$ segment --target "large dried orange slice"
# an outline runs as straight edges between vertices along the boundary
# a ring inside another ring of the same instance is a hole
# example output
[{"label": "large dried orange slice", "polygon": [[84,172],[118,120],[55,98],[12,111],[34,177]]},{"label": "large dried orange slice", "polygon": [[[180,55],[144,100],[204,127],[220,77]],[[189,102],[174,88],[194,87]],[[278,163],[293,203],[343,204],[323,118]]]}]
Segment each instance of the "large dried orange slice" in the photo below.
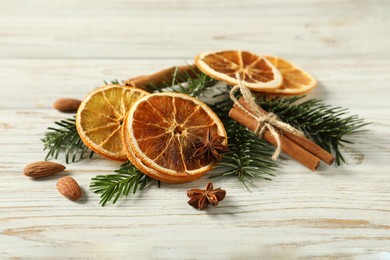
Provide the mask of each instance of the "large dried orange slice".
[{"label": "large dried orange slice", "polygon": [[138,99],[149,94],[149,93],[143,90],[117,85],[109,85],[97,89],[91,92],[82,102],[77,112],[76,119],[76,126],[80,137],[86,146],[97,153],[109,159],[120,161],[126,161],[127,157],[123,146],[122,133],[121,134],[123,120],[127,112]]},{"label": "large dried orange slice", "polygon": [[255,91],[261,91],[265,89],[273,89],[279,87],[282,83],[282,77],[279,71],[268,60],[247,51],[234,50],[224,51],[203,53],[195,57],[195,62],[197,66],[201,71],[209,76],[219,80],[222,80],[233,85],[239,84],[235,75],[237,71],[240,75],[243,85]]},{"label": "large dried orange slice", "polygon": [[275,94],[288,95],[294,95],[306,93],[313,89],[317,84],[317,82],[313,76],[298,67],[290,62],[286,60],[277,57],[267,56],[265,58],[271,62],[281,73],[283,78],[283,83],[279,88],[275,89],[263,89],[262,92]]},{"label": "large dried orange slice", "polygon": [[[204,103],[183,93],[170,93],[166,92],[148,95],[138,100],[131,108],[125,119],[123,126],[123,137],[129,160],[139,168],[144,173],[156,179],[167,182],[176,183],[188,182],[197,179],[215,166],[218,161],[218,154],[214,154],[212,150],[227,146],[227,136],[223,125],[218,116]],[[208,147],[210,153],[198,153],[207,151]],[[213,147],[207,145],[213,142]]]}]

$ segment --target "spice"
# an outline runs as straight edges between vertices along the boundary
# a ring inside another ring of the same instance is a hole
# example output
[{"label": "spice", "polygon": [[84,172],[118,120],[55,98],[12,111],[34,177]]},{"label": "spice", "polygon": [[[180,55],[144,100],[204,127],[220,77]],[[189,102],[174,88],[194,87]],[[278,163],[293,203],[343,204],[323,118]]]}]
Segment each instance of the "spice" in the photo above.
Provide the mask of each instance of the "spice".
[{"label": "spice", "polygon": [[224,199],[226,195],[226,191],[220,188],[216,189],[213,188],[212,182],[208,183],[205,190],[197,189],[192,189],[187,191],[187,195],[190,199],[188,202],[188,204],[200,210],[203,210],[207,208],[209,204],[210,204],[215,207],[216,206]]},{"label": "spice", "polygon": [[[320,163],[320,159],[290,139],[283,135],[280,135],[281,149],[286,153],[296,160],[304,165],[313,171],[317,169]],[[229,115],[232,118],[249,129],[253,131],[257,128],[257,121],[253,118],[247,115],[245,111],[240,108],[236,106],[230,110]],[[275,139],[268,129],[266,129],[263,135],[263,138],[276,147],[277,144]]]},{"label": "spice", "polygon": [[207,160],[211,161],[211,157],[212,157],[217,161],[221,161],[222,157],[221,153],[227,152],[228,150],[227,146],[223,144],[226,138],[222,136],[217,135],[216,137],[212,137],[210,130],[208,130],[207,134],[205,139],[201,141],[198,141],[197,145],[197,149],[195,151],[193,155],[194,158],[198,158],[200,157],[207,156]]},{"label": "spice", "polygon": [[[188,77],[195,78],[199,71],[196,66],[192,65],[184,65],[186,66],[172,67],[168,68],[158,72],[148,75],[144,76],[140,76],[126,80],[125,83],[126,85],[139,88],[146,89],[149,87],[163,87],[170,86],[174,78],[177,83],[187,81]],[[175,74],[182,75],[179,77],[175,77]]]},{"label": "spice", "polygon": [[[298,136],[290,133],[286,131],[281,130],[284,136],[285,136],[293,141],[320,159],[329,165],[330,165],[334,162],[334,158],[333,155],[328,152],[315,143],[304,136]],[[245,102],[244,98],[240,98],[238,102],[246,108],[246,109],[251,110],[249,105]],[[259,106],[258,105],[258,109],[262,112],[266,114],[268,113],[264,110]]]}]

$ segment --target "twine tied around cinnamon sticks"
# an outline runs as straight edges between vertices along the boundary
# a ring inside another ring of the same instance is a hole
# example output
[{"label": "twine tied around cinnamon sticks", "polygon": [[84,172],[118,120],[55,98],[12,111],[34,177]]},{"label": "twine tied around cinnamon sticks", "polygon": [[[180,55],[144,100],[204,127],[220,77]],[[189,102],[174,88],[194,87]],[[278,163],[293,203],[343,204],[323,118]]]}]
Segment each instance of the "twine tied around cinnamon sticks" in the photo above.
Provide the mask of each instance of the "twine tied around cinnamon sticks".
[{"label": "twine tied around cinnamon sticks", "polygon": [[[242,84],[241,77],[237,71],[235,75],[237,79],[238,84],[233,87],[230,92],[230,97],[234,104],[244,111],[249,116],[256,120],[257,124],[256,128],[254,133],[260,137],[262,137],[265,131],[268,129],[274,138],[276,142],[276,148],[274,153],[272,156],[272,160],[276,161],[278,158],[282,150],[280,137],[277,129],[282,130],[285,132],[290,133],[298,137],[304,136],[303,133],[298,130],[290,125],[279,120],[274,113],[266,113],[259,108],[255,101],[251,91]],[[239,90],[241,93],[243,98],[249,109],[242,105],[235,96],[235,93]]]}]

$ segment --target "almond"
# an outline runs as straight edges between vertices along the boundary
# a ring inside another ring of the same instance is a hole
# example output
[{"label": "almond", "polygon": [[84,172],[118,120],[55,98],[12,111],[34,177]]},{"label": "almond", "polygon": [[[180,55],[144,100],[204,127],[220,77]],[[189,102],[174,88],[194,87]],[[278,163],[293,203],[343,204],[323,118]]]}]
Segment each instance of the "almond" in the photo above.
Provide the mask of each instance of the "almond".
[{"label": "almond", "polygon": [[77,112],[79,105],[80,107],[81,101],[81,100],[70,98],[63,98],[59,99],[53,103],[53,107],[58,110],[62,112]]},{"label": "almond", "polygon": [[26,166],[23,170],[24,174],[27,176],[34,178],[38,178],[50,176],[58,173],[63,171],[66,167],[58,163],[47,161],[39,161],[37,162],[31,163]]},{"label": "almond", "polygon": [[64,196],[71,200],[76,200],[80,198],[81,196],[81,190],[78,184],[72,177],[67,176],[59,179],[57,183],[57,190]]}]

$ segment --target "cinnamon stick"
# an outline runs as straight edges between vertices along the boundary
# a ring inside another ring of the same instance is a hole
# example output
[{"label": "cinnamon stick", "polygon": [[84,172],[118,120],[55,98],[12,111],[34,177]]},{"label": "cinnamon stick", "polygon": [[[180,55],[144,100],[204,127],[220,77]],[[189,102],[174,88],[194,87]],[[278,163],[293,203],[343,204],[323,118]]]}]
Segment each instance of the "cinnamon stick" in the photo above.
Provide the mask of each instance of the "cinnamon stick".
[{"label": "cinnamon stick", "polygon": [[163,70],[149,75],[141,76],[129,79],[125,83],[126,85],[139,88],[146,89],[151,86],[159,88],[160,87],[165,87],[171,84],[174,77],[175,70],[178,76],[175,79],[178,83],[186,81],[188,77],[181,77],[182,74],[188,75],[193,78],[196,77],[196,73],[198,70],[195,65],[184,65],[186,66],[172,67]]},{"label": "cinnamon stick", "polygon": [[[283,151],[296,160],[305,166],[313,171],[317,169],[320,163],[320,159],[284,135],[280,135],[281,147],[282,151]],[[229,116],[252,131],[255,131],[257,126],[257,121],[252,118],[247,116],[246,112],[244,112],[240,107],[235,106],[229,111]],[[266,129],[263,135],[264,139],[270,143],[275,146],[277,145],[275,139],[268,129]]]},{"label": "cinnamon stick", "polygon": [[[332,154],[325,150],[315,143],[304,136],[297,136],[288,132],[281,130],[284,136],[288,137],[290,139],[308,151],[316,156],[323,161],[329,165],[330,165],[334,162],[334,158]],[[252,110],[250,108],[243,98],[239,99],[240,104],[250,111]],[[258,107],[263,113],[267,114],[267,112],[260,107]]]}]

